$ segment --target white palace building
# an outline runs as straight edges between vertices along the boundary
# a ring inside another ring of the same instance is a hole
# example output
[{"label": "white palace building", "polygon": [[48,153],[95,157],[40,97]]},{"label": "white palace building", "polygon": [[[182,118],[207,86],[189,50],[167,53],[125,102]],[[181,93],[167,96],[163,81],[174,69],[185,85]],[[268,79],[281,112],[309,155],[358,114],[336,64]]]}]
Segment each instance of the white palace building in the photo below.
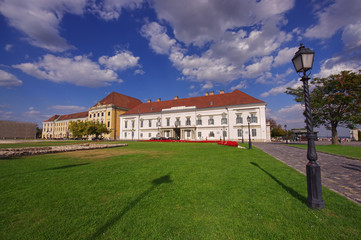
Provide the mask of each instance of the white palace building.
[{"label": "white palace building", "polygon": [[153,137],[172,137],[177,139],[198,141],[201,140],[225,140],[248,141],[249,134],[247,117],[250,121],[250,132],[252,141],[258,141],[263,142],[270,141],[270,129],[266,122],[266,103],[242,92],[237,90],[230,93],[226,93],[222,90],[218,95],[213,92],[207,93],[203,96],[180,99],[176,97],[172,100],[162,101],[158,98],[156,102],[147,101],[149,102],[138,105],[120,116],[119,140],[147,140]]}]

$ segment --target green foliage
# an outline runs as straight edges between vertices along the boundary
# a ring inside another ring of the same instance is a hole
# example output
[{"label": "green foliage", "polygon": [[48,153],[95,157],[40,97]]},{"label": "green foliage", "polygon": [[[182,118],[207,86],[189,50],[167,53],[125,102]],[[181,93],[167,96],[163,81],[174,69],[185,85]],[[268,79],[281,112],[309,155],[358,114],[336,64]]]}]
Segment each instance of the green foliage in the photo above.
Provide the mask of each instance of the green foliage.
[{"label": "green foliage", "polygon": [[361,131],[358,131],[358,141],[361,141]]},{"label": "green foliage", "polygon": [[86,135],[87,135],[86,132],[87,126],[87,122],[83,122],[79,120],[77,121],[71,121],[69,124],[69,130],[72,134],[73,138],[81,138]]},{"label": "green foliage", "polygon": [[275,137],[284,136],[286,135],[286,131],[283,129],[282,129],[280,125],[279,126],[272,129],[271,132],[271,137]]},{"label": "green foliage", "polygon": [[83,122],[78,120],[79,121],[74,122],[70,122],[69,129],[72,133],[74,138],[81,138],[84,136],[95,135],[97,139],[97,137],[102,134],[106,134],[110,133],[110,132],[104,123],[102,123],[94,121]]},{"label": "green foliage", "polygon": [[[332,143],[337,144],[337,127],[342,125],[346,127],[355,124],[361,124],[361,69],[358,73],[347,71],[343,71],[339,74],[331,75],[325,78],[315,78],[311,81],[310,88],[313,89],[310,93],[310,99],[313,117],[313,121],[315,126],[323,125],[328,129],[332,131]],[[296,102],[304,103],[303,88],[300,87],[296,89],[287,88],[286,93],[294,96]]]},{"label": "green foliage", "polygon": [[323,187],[323,196],[326,205],[325,209],[316,211],[308,208],[305,203],[307,192],[305,176],[256,148],[252,150],[244,150],[212,144],[166,143],[129,142],[129,147],[42,155],[0,161],[0,239],[182,239],[358,239],[361,235],[361,206]]}]

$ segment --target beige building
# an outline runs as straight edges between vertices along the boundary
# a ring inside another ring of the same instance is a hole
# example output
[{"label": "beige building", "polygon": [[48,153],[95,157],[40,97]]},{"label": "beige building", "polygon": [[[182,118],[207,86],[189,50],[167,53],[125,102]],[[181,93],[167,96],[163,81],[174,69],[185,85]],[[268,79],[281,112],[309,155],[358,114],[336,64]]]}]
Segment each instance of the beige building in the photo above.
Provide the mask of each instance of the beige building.
[{"label": "beige building", "polygon": [[107,139],[118,139],[119,129],[119,115],[120,115],[142,103],[140,100],[121,94],[114,92],[110,93],[110,94],[93,106],[89,108],[89,110],[85,112],[63,115],[55,115],[43,122],[43,129],[42,138],[47,139],[54,139],[72,138],[72,135],[68,127],[70,122],[75,121],[97,121],[105,124],[111,132],[109,134],[105,134],[103,137]]}]

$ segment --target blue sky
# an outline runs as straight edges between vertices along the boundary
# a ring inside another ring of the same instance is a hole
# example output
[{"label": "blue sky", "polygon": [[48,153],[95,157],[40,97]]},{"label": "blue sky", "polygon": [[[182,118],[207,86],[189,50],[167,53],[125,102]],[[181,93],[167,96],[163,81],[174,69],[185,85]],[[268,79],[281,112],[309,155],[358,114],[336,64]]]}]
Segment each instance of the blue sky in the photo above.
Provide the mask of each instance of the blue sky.
[{"label": "blue sky", "polygon": [[[144,102],[148,99],[170,100],[175,96],[182,98],[202,95],[206,92],[224,90],[228,92],[238,89],[267,102],[267,116],[273,118],[282,125],[287,124],[289,128],[304,127],[301,105],[295,103],[292,97],[284,94],[285,88],[300,85],[291,60],[301,42],[316,52],[312,77],[322,77],[345,70],[359,70],[361,63],[361,2],[357,0],[312,1],[270,0],[250,1],[228,0],[199,1],[189,0],[103,0],[0,0],[0,120],[30,121],[40,123],[55,114],[64,114],[84,111],[113,91],[137,98]],[[340,129],[340,135],[348,135],[347,129]],[[331,135],[323,129],[320,129],[321,135]]]}]

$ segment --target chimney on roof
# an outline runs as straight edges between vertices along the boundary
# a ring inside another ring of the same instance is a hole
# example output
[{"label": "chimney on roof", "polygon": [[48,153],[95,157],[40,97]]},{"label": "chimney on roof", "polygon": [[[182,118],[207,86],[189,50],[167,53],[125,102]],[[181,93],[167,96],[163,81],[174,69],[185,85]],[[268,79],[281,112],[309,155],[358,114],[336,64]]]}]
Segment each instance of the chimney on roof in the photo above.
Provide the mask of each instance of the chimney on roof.
[{"label": "chimney on roof", "polygon": [[208,96],[210,94],[207,92],[206,91],[205,96]]},{"label": "chimney on roof", "polygon": [[157,98],[157,102],[160,102],[161,100],[161,98]]},{"label": "chimney on roof", "polygon": [[176,96],[175,95],[174,100],[178,100],[179,98],[180,97]]},{"label": "chimney on roof", "polygon": [[211,90],[210,95],[214,95],[214,91],[212,91]]},{"label": "chimney on roof", "polygon": [[149,100],[148,98],[147,103],[151,103],[152,102],[150,98]]},{"label": "chimney on roof", "polygon": [[224,94],[226,92],[224,90],[220,90],[220,94]]}]

